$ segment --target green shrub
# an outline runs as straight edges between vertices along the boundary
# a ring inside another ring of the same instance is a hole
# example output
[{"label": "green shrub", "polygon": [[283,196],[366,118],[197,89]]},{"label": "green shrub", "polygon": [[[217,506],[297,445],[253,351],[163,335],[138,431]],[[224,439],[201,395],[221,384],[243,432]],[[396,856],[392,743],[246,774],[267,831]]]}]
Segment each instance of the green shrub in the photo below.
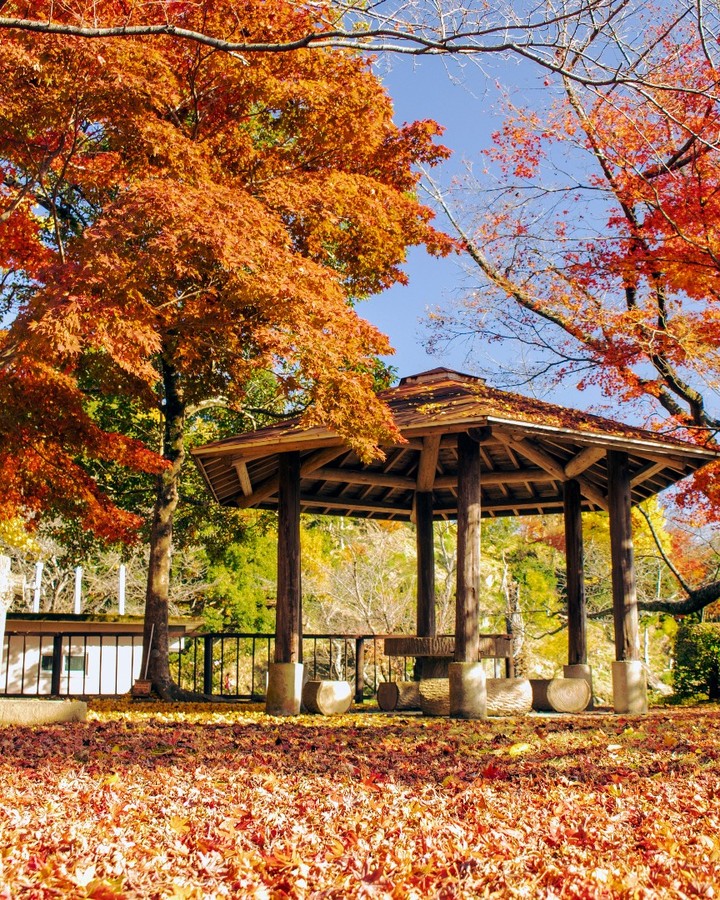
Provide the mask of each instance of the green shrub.
[{"label": "green shrub", "polygon": [[679,697],[686,697],[704,695],[713,700],[720,699],[720,623],[683,623],[678,630],[675,643],[675,663],[673,675],[674,690]]}]

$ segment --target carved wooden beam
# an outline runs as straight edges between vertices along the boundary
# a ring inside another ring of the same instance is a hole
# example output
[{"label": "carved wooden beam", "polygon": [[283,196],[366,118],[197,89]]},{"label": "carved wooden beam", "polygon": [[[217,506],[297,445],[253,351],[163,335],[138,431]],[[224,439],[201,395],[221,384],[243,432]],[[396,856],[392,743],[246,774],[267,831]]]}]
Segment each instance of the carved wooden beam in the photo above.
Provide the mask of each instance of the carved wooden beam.
[{"label": "carved wooden beam", "polygon": [[417,473],[416,490],[420,492],[427,492],[432,491],[435,479],[441,439],[440,434],[425,437],[423,441],[423,449],[420,455],[420,460]]}]

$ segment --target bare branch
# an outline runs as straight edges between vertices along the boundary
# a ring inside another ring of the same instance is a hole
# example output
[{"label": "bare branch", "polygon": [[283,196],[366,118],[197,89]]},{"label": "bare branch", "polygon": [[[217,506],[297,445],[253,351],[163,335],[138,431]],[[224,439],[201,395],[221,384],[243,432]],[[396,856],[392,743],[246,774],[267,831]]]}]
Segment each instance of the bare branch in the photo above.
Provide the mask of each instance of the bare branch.
[{"label": "bare branch", "polygon": [[[316,7],[317,27],[293,39],[270,40],[234,39],[186,26],[169,18],[157,22],[157,8],[141,5],[134,10],[136,20],[100,22],[93,6],[91,20],[61,21],[50,14],[47,19],[33,19],[20,16],[0,16],[0,30],[93,39],[152,37],[170,37],[189,41],[243,58],[245,54],[294,52],[305,49],[346,48],[371,54],[386,53],[419,56],[468,56],[491,55],[515,56],[526,59],[546,70],[587,86],[606,87],[617,85],[673,90],[673,86],[643,70],[646,48],[622,37],[623,32],[633,36],[646,30],[642,9],[626,0],[581,0],[539,4],[498,3],[490,4],[469,0],[460,7],[421,0],[400,4],[381,1],[365,8],[351,1]],[[690,16],[704,38],[709,26],[696,9],[695,0],[687,0],[669,20],[668,31],[682,26]],[[623,57],[618,59],[617,48],[623,47]],[[242,23],[243,13],[238,11],[236,21]]]}]

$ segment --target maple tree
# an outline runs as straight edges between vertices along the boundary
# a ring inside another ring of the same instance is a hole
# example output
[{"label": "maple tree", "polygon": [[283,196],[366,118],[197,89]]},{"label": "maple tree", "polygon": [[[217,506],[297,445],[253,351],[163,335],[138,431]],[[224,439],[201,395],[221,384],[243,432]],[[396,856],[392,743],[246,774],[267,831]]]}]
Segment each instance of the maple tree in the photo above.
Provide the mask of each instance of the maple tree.
[{"label": "maple tree", "polygon": [[254,709],[128,706],[103,703],[91,708],[88,723],[0,728],[0,772],[2,776],[0,892],[9,896],[168,897],[357,895],[362,892],[380,897],[546,896],[576,898],[713,896],[720,856],[720,786],[717,708],[652,710],[641,719],[607,715],[502,718],[475,722],[354,714],[329,718],[304,716],[280,723]]},{"label": "maple tree", "polygon": [[[594,385],[617,404],[631,404],[655,426],[714,446],[720,422],[716,398],[720,377],[718,345],[718,183],[720,163],[717,140],[720,114],[715,91],[719,78],[701,42],[676,43],[659,26],[648,35],[653,48],[646,58],[677,91],[646,91],[638,95],[614,90],[584,91],[568,79],[561,80],[562,97],[547,109],[512,108],[485,156],[485,173],[474,180],[484,200],[481,214],[453,207],[436,189],[435,193],[464,241],[478,288],[455,308],[433,314],[434,342],[471,335],[487,343],[515,342],[523,367],[512,376],[521,383],[539,378],[558,386],[571,377],[581,388]],[[676,495],[679,503],[715,520],[720,513],[716,466],[708,466]],[[718,581],[698,589],[682,580],[688,597],[672,611],[692,612],[720,595]]]},{"label": "maple tree", "polygon": [[[173,525],[188,413],[208,401],[242,405],[245,387],[257,371],[271,370],[287,399],[303,402],[303,422],[331,426],[368,457],[396,428],[373,390],[377,356],[390,351],[387,339],[357,315],[353,302],[405,278],[400,267],[408,245],[425,244],[432,253],[447,253],[453,244],[430,226],[431,213],[415,199],[415,163],[433,164],[447,155],[433,140],[439,129],[432,121],[394,126],[390,101],[364,61],[353,54],[299,52],[289,57],[259,55],[242,59],[182,41],[77,42],[67,38],[20,35],[4,41],[0,57],[3,109],[0,138],[5,210],[3,241],[6,303],[19,307],[9,340],[39,360],[43,353],[76,393],[80,387],[73,373],[92,365],[97,389],[134,398],[157,409],[164,421],[163,462],[152,519],[146,618],[146,650],[150,676],[165,697],[173,691],[167,660],[167,617]],[[253,29],[285,38],[296,26],[297,6],[282,1],[255,4]],[[199,22],[218,29],[231,12],[225,2],[209,0],[194,10]],[[115,449],[126,447],[120,438],[106,437]]]}]

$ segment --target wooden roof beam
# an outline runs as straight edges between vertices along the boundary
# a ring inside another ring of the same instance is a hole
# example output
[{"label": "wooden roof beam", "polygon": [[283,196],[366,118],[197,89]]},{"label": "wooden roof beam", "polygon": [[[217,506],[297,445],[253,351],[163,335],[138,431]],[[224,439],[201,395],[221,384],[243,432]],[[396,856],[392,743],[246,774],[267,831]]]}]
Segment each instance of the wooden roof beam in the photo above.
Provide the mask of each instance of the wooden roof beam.
[{"label": "wooden roof beam", "polygon": [[[339,456],[345,454],[349,449],[345,446],[340,446],[336,446],[316,451],[303,460],[300,467],[300,478],[305,477]],[[239,508],[249,508],[263,502],[278,492],[279,488],[279,472],[258,485],[252,493],[241,498],[238,502]]]},{"label": "wooden roof beam", "polygon": [[441,436],[439,434],[427,436],[423,440],[423,448],[420,455],[420,459],[417,473],[416,488],[417,492],[427,492],[432,491],[435,480],[439,454],[441,440]]},{"label": "wooden roof beam", "polygon": [[631,478],[631,486],[636,486],[641,484],[655,475],[663,471],[666,467],[665,463],[656,462],[648,466],[644,467],[633,475]]},{"label": "wooden roof beam", "polygon": [[[528,482],[547,482],[557,480],[542,468],[533,468],[531,469],[521,469],[504,472],[497,470],[482,473],[482,486],[501,486],[512,484],[522,484]],[[434,487],[438,489],[449,489],[457,486],[457,475],[445,475],[436,477]]]},{"label": "wooden roof beam", "polygon": [[[509,443],[523,456],[541,467],[557,481],[563,483],[568,479],[563,466],[549,454],[526,439],[517,439],[510,436],[498,435],[500,439]],[[604,510],[608,509],[608,500],[599,489],[586,479],[580,476],[576,479],[580,485],[583,495],[589,500]]]},{"label": "wooden roof beam", "polygon": [[306,476],[315,479],[335,483],[356,484],[410,490],[415,489],[415,480],[409,477],[369,471],[356,471],[348,469],[321,467]]},{"label": "wooden roof beam", "polygon": [[691,464],[691,460],[683,461],[677,459],[670,456],[666,457],[660,454],[648,453],[643,452],[641,455],[643,460],[651,461],[657,463],[662,463],[664,468],[668,468],[676,472],[685,474],[688,465]]},{"label": "wooden roof beam", "polygon": [[351,516],[356,512],[364,512],[377,513],[386,517],[393,514],[400,516],[410,516],[412,510],[408,507],[402,507],[380,501],[375,502],[358,499],[338,497],[331,498],[306,495],[301,495],[301,503],[302,507],[316,508],[320,507],[329,511],[345,511]]},{"label": "wooden roof beam", "polygon": [[565,465],[564,472],[567,479],[571,479],[575,478],[600,459],[606,455],[606,451],[603,447],[589,446],[582,450]]},{"label": "wooden roof beam", "polygon": [[253,492],[253,488],[246,464],[244,460],[238,460],[233,463],[234,468],[238,478],[242,492],[244,496],[251,496]]}]

